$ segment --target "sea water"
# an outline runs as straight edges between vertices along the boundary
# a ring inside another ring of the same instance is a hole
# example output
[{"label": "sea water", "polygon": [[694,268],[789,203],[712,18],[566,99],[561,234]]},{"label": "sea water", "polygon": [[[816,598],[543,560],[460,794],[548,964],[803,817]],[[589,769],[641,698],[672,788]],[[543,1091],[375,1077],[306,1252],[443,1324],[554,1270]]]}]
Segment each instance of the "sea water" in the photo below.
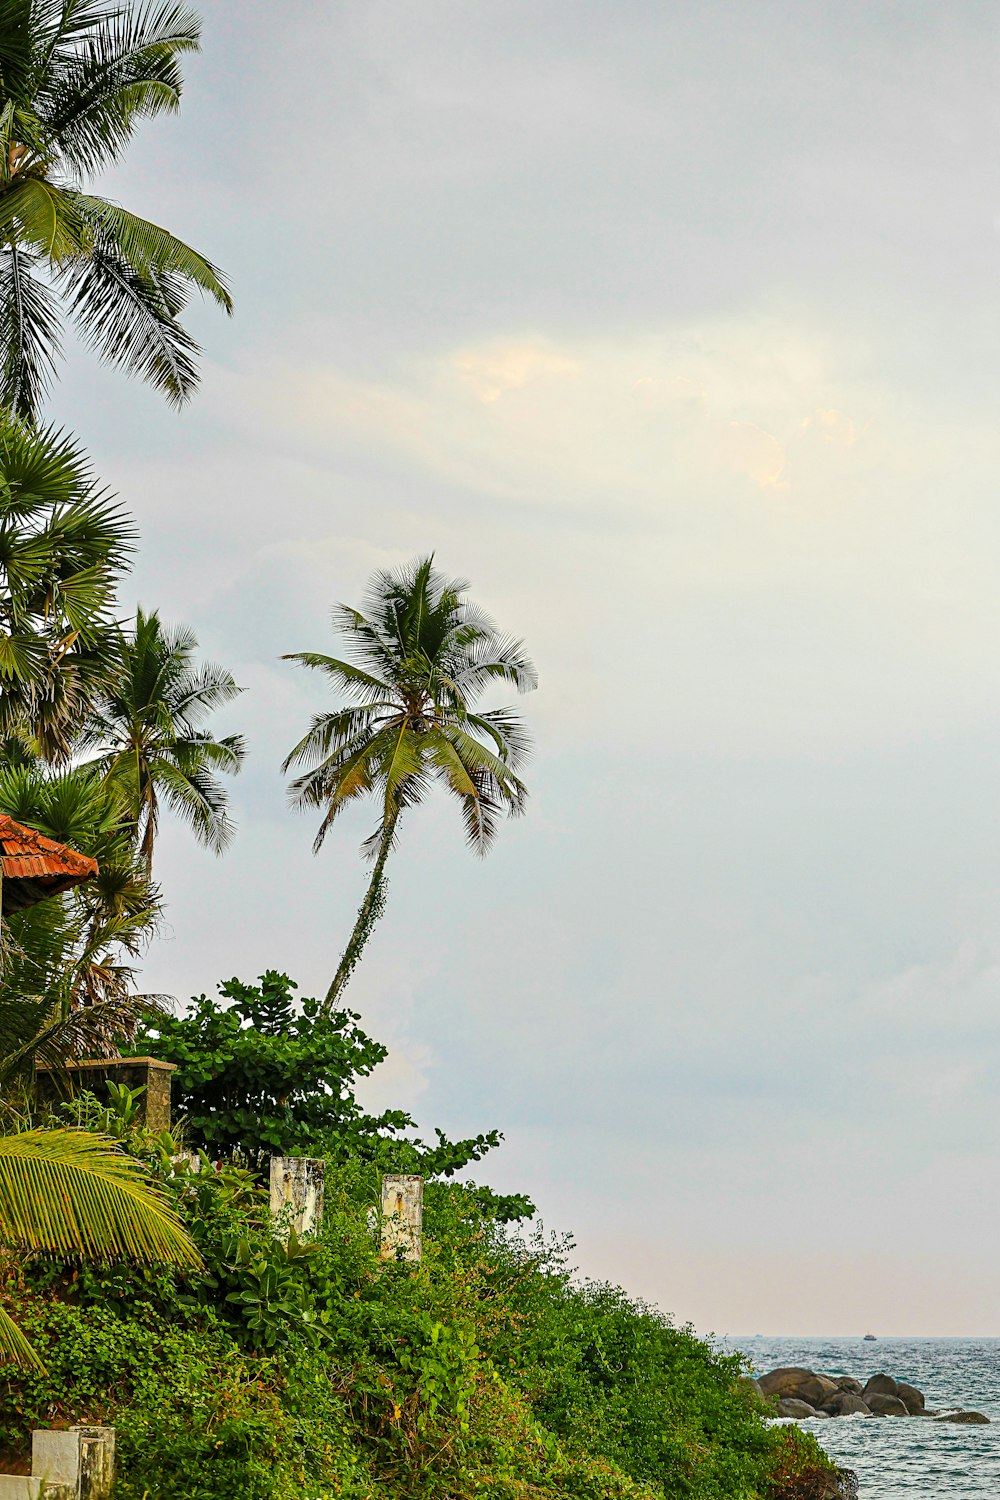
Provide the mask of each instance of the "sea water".
[{"label": "sea water", "polygon": [[933,1422],[927,1419],[845,1417],[804,1421],[836,1463],[858,1472],[861,1500],[977,1500],[1000,1500],[1000,1339],[921,1339],[887,1338],[868,1343],[858,1338],[805,1339],[760,1337],[725,1341],[723,1347],[740,1350],[749,1356],[758,1375],[782,1366],[799,1366],[823,1373],[855,1376],[863,1385],[871,1375],[882,1372],[920,1388],[931,1410],[959,1408],[981,1411],[994,1425],[968,1426]]}]

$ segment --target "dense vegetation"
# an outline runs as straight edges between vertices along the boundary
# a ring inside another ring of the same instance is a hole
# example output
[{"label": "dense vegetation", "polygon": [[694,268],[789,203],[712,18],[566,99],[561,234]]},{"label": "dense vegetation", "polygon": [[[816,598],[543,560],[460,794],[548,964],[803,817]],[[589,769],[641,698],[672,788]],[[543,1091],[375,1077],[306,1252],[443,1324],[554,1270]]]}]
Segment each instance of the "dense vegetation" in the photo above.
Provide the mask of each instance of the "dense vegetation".
[{"label": "dense vegetation", "polygon": [[[809,1438],[765,1422],[737,1358],[723,1355],[613,1286],[574,1282],[565,1244],[507,1222],[531,1206],[441,1177],[427,1184],[424,1257],[420,1266],[381,1262],[369,1218],[384,1167],[439,1169],[484,1151],[494,1137],[425,1149],[402,1138],[403,1115],[372,1119],[357,1105],[353,1084],[382,1051],[345,1015],[331,1018],[321,1048],[336,1072],[330,1093],[307,1083],[291,1101],[279,1101],[265,1082],[256,1101],[265,1132],[251,1154],[268,1147],[268,1128],[289,1130],[299,1150],[320,1143],[328,1163],[323,1235],[313,1244],[275,1233],[260,1177],[235,1155],[213,1164],[204,1151],[196,1168],[179,1155],[181,1141],[142,1131],[137,1099],[120,1091],[107,1107],[84,1095],[70,1107],[75,1121],[114,1136],[159,1177],[204,1258],[204,1272],[47,1260],[9,1264],[0,1305],[18,1314],[47,1368],[16,1372],[0,1388],[0,1447],[23,1453],[30,1427],[65,1420],[103,1420],[117,1425],[121,1468],[117,1500],[303,1500],[330,1496],[515,1500],[558,1495],[584,1500],[806,1496],[824,1466]],[[228,1057],[230,1085],[254,1056],[270,1057],[279,1073],[302,1048],[306,1026],[289,1025],[289,981],[269,974],[259,986],[228,984],[228,1007],[198,1001],[187,1019],[162,1024],[157,1047],[182,1059],[194,1139],[212,1134],[197,1076]]]}]

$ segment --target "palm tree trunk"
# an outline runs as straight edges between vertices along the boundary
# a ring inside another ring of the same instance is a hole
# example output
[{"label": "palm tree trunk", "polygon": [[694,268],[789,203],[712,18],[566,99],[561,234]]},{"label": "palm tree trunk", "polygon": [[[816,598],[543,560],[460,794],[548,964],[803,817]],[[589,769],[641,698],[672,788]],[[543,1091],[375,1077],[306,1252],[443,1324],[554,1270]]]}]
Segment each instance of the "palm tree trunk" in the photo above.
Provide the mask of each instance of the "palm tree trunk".
[{"label": "palm tree trunk", "polygon": [[389,813],[384,824],[369,885],[358,912],[353,931],[339,963],[337,970],[320,1009],[320,1014],[329,1015],[350,977],[358,961],[376,922],[384,910],[385,898],[384,869],[391,846],[399,811],[398,806]]},{"label": "palm tree trunk", "polygon": [[151,774],[147,774],[147,785],[143,787],[143,770],[138,742],[136,748],[136,765],[137,787],[140,814],[144,802],[146,810],[146,820],[139,854],[145,863],[147,876],[151,879],[152,873],[153,855],[156,832],[157,806],[156,790]]}]

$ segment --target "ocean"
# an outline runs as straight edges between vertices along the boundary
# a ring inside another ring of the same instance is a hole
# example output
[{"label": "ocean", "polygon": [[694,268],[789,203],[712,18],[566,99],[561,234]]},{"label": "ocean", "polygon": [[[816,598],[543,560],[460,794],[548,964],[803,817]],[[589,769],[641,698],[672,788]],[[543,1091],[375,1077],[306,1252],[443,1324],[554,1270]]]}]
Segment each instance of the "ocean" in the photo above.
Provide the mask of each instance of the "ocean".
[{"label": "ocean", "polygon": [[758,1375],[783,1366],[803,1366],[818,1372],[854,1376],[864,1383],[872,1374],[883,1372],[920,1388],[931,1410],[959,1407],[984,1412],[994,1425],[968,1427],[917,1419],[849,1417],[803,1422],[837,1463],[858,1472],[861,1500],[979,1500],[979,1496],[1000,1500],[1000,1339],[921,1339],[887,1338],[867,1343],[858,1338],[804,1339],[763,1337],[723,1342],[723,1348],[740,1350],[749,1356]]}]

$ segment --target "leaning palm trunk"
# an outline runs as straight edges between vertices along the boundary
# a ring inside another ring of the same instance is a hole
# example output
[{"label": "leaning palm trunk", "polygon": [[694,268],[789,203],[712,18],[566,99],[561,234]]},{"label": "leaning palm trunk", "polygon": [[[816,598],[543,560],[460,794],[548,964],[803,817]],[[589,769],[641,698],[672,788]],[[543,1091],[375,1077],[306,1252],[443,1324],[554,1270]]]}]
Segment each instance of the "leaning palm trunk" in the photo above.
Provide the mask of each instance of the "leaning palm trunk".
[{"label": "leaning palm trunk", "polygon": [[387,887],[384,878],[384,869],[393,841],[399,810],[397,806],[388,814],[379,840],[375,862],[370,882],[358,913],[353,931],[342,956],[335,975],[322,1004],[321,1013],[327,1015],[331,1012],[354,969],[377,921],[384,911]]}]

